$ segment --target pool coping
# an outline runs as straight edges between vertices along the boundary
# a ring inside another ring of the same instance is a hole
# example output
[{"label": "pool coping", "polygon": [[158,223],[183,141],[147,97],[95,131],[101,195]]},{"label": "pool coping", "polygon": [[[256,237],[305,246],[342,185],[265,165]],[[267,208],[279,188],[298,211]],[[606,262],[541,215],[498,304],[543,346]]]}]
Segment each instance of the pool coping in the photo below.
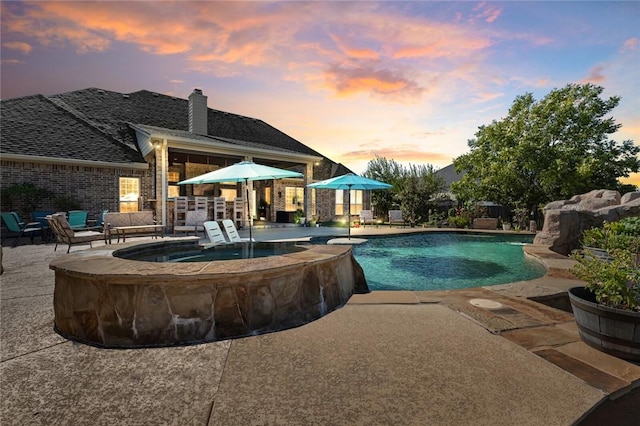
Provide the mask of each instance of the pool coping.
[{"label": "pool coping", "polygon": [[[579,378],[591,386],[603,392],[604,398],[582,417],[587,416],[606,400],[615,400],[640,387],[640,366],[593,349],[582,341],[568,303],[567,291],[573,287],[585,285],[569,271],[576,262],[568,257],[554,252],[547,246],[530,244],[522,247],[526,256],[533,258],[543,264],[548,271],[544,276],[530,280],[492,286],[436,291],[391,291],[379,290],[366,294],[354,294],[346,305],[405,304],[439,304],[444,305],[482,326],[488,331],[504,338]],[[500,307],[492,309],[487,307],[475,306],[469,303],[473,299],[497,302]]]}]

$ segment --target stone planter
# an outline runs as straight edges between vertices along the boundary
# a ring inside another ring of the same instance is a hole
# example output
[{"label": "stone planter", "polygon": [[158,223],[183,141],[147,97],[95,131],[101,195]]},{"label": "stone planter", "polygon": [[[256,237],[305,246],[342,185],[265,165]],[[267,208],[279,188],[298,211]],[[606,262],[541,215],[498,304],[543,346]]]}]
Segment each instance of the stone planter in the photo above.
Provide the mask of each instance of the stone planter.
[{"label": "stone planter", "polygon": [[503,223],[502,225],[502,229],[506,231],[510,230],[512,229],[511,224],[507,224]]},{"label": "stone planter", "polygon": [[584,342],[598,350],[623,359],[634,361],[640,361],[640,313],[612,308],[597,303],[594,294],[582,286],[569,289],[569,298],[580,335]]}]

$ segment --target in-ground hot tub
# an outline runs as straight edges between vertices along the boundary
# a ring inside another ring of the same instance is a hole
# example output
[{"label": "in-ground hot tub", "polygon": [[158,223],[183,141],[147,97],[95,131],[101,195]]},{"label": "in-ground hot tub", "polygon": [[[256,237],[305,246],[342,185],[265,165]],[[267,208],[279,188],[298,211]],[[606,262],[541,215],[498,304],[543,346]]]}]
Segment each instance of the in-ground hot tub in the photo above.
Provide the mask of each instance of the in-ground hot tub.
[{"label": "in-ground hot tub", "polygon": [[53,259],[49,267],[55,271],[54,310],[56,331],[67,338],[96,346],[118,348],[165,346],[208,342],[281,330],[310,322],[343,305],[353,293],[368,291],[362,270],[353,257],[350,246],[311,245],[286,254],[249,259],[159,263],[122,258],[142,253],[161,252],[166,253],[197,248],[197,237],[149,243],[130,243],[118,245],[116,249],[106,246],[73,253]]}]

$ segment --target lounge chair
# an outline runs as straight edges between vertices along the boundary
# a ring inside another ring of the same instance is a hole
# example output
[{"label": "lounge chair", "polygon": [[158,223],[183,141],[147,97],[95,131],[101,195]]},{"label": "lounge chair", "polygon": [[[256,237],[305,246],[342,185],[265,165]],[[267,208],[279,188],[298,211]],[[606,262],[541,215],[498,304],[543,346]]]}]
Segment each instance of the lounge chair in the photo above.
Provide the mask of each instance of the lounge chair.
[{"label": "lounge chair", "polygon": [[71,246],[75,244],[89,243],[91,248],[93,241],[103,240],[106,245],[107,241],[104,232],[90,231],[76,231],[71,228],[66,218],[61,214],[55,214],[47,217],[47,221],[56,238],[56,244],[54,248],[56,252],[58,244],[68,244],[68,248],[67,253],[69,253]]},{"label": "lounge chair", "polygon": [[229,219],[226,219],[222,221],[224,229],[227,235],[229,240],[231,243],[246,242],[250,241],[249,238],[241,238],[238,232],[233,220]]},{"label": "lounge chair", "polygon": [[174,236],[178,232],[185,232],[188,236],[191,231],[197,236],[199,230],[201,230],[205,234],[204,223],[207,219],[208,210],[188,210],[185,215],[185,225],[178,225],[174,226]]},{"label": "lounge chair", "polygon": [[219,225],[217,221],[205,221],[204,224],[205,233],[209,240],[209,242],[203,246],[208,247],[216,245],[228,244],[229,243],[224,236],[223,232]]},{"label": "lounge chair", "polygon": [[363,227],[365,227],[367,223],[372,224],[376,223],[375,222],[372,210],[361,210],[360,213],[359,217],[360,223]]},{"label": "lounge chair", "polygon": [[17,246],[19,239],[25,235],[29,236],[32,244],[34,241],[34,236],[36,232],[42,232],[42,227],[38,222],[24,223],[16,212],[6,212],[1,214],[2,220],[6,227],[8,232],[1,241],[7,238],[9,233],[17,234],[13,243],[12,242],[12,247]]},{"label": "lounge chair", "polygon": [[389,225],[397,224],[404,225],[405,225],[405,222],[403,218],[402,211],[400,210],[389,210],[388,214],[389,216]]}]

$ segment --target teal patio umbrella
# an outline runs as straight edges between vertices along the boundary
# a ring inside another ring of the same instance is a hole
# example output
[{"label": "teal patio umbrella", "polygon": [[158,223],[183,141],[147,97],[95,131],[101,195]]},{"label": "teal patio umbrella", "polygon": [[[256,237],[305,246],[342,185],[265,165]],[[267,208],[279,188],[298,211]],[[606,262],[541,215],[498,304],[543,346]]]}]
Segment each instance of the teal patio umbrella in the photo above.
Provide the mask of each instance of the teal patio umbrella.
[{"label": "teal patio umbrella", "polygon": [[246,186],[246,191],[247,207],[249,214],[249,234],[250,242],[252,239],[252,220],[250,210],[248,184],[249,181],[262,180],[271,180],[285,178],[295,178],[304,177],[301,173],[254,163],[250,161],[241,161],[241,162],[179,182],[178,185],[195,184],[203,184],[225,182],[244,182]]},{"label": "teal patio umbrella", "polygon": [[[309,187],[318,189],[351,190],[366,190],[387,189],[392,187],[392,185],[372,179],[362,177],[352,173],[351,173],[306,185]],[[350,207],[350,198],[349,196],[348,209],[348,238],[350,239],[351,218]]]}]

